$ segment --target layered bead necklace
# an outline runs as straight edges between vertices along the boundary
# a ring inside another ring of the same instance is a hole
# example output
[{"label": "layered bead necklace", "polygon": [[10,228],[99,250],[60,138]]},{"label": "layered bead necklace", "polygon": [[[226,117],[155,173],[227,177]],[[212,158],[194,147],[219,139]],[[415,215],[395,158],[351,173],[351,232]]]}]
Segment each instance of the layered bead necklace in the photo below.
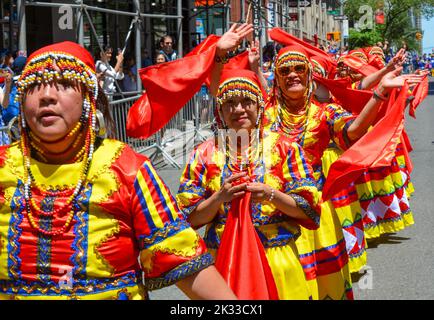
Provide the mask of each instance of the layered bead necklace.
[{"label": "layered bead necklace", "polygon": [[[43,235],[55,237],[62,234],[69,228],[74,216],[74,206],[81,191],[86,182],[93,156],[96,137],[96,99],[98,92],[96,76],[91,69],[74,57],[63,54],[47,53],[32,60],[24,71],[18,83],[19,91],[17,98],[21,103],[22,109],[22,95],[30,85],[35,84],[48,83],[62,79],[69,81],[76,81],[80,84],[84,84],[87,89],[83,103],[83,112],[79,122],[65,137],[73,137],[80,129],[81,131],[73,145],[75,149],[85,134],[85,144],[75,155],[73,162],[82,161],[78,180],[74,189],[59,190],[49,190],[38,183],[31,170],[31,150],[35,151],[46,162],[45,152],[36,144],[42,142],[26,125],[23,110],[21,110],[21,141],[20,145],[23,156],[24,172],[24,203],[27,216],[31,227]],[[35,220],[35,216],[42,217],[57,217],[68,212],[64,225],[54,231],[41,228]],[[37,191],[42,197],[67,198],[64,204],[57,207],[53,206],[52,210],[43,210],[33,197],[32,189]],[[55,70],[54,62],[61,71]]]},{"label": "layered bead necklace", "polygon": [[309,120],[309,113],[310,109],[309,105],[306,106],[302,114],[296,114],[290,113],[286,107],[282,107],[281,102],[278,103],[277,110],[277,122],[279,129],[287,135],[291,137],[298,143],[303,146],[305,136],[308,128]]},{"label": "layered bead necklace", "polygon": [[276,57],[275,66],[276,69],[283,67],[293,67],[299,65],[307,65],[307,71],[306,75],[307,79],[307,87],[304,96],[304,103],[303,112],[300,114],[293,114],[287,107],[282,96],[282,92],[280,88],[276,88],[277,92],[277,102],[276,123],[278,128],[287,135],[291,137],[303,147],[305,137],[308,127],[309,121],[310,101],[313,91],[313,85],[312,76],[313,68],[306,55],[300,52],[294,51],[287,51],[280,56]]}]

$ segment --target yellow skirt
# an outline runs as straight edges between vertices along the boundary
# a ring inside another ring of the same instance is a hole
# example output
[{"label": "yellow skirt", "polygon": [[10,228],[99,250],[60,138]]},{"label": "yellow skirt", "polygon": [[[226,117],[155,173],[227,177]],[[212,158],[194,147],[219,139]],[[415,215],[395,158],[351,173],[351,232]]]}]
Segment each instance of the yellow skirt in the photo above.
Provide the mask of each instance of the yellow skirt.
[{"label": "yellow skirt", "polygon": [[[362,215],[362,210],[358,198],[357,191],[353,183],[346,189],[337,194],[330,200],[339,219],[340,224],[342,228],[345,240],[347,252],[349,259],[349,268],[351,273],[359,272],[367,263],[367,245],[365,237]],[[322,167],[325,177],[327,177],[330,167],[339,157],[342,153],[342,151],[335,147],[328,147],[323,154],[322,161]]]},{"label": "yellow skirt", "polygon": [[350,273],[348,265],[348,256],[342,229],[341,224],[335,210],[329,201],[323,203],[321,211],[320,227],[316,230],[309,230],[301,227],[301,235],[296,241],[297,248],[299,252],[299,256],[314,300],[334,299],[333,300],[353,299],[352,285]]},{"label": "yellow skirt", "polygon": [[[297,249],[294,242],[290,241],[287,245],[275,247],[265,248],[265,251],[269,265],[271,269],[278,292],[280,300],[307,300],[311,299],[311,295],[308,283],[307,282],[298,255]],[[216,249],[209,249],[209,252],[216,258]]]}]

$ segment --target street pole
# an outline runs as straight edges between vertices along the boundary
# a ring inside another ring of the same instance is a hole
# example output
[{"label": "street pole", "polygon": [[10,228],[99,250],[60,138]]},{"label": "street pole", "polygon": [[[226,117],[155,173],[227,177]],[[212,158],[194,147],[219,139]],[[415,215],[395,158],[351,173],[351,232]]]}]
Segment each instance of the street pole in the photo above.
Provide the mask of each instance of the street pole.
[{"label": "street pole", "polygon": [[182,57],[183,55],[183,39],[182,20],[182,0],[177,0],[177,15],[179,16],[177,20],[178,24],[178,53],[179,57]]},{"label": "street pole", "polygon": [[[78,43],[82,46],[84,46],[84,29],[83,18],[84,18],[83,14],[83,10],[84,9],[81,8],[77,9],[78,14],[77,17],[78,35]],[[81,0],[80,2],[81,6],[83,4],[83,0]]]},{"label": "street pole", "polygon": [[297,26],[300,40],[301,39],[303,39],[302,31],[302,27],[301,14],[300,0],[297,0]]},{"label": "street pole", "polygon": [[[20,0],[17,0],[17,8],[19,23],[19,37],[18,50],[25,52],[27,51],[26,42],[26,22],[25,5],[24,1]],[[10,20],[12,20],[12,11],[10,14]],[[11,38],[10,41],[12,40]]]},{"label": "street pole", "polygon": [[[344,22],[343,18],[340,22],[341,26],[341,30],[340,45],[341,49],[343,48],[344,44],[344,35],[343,37],[344,29]],[[343,16],[343,1],[341,1],[340,4],[340,15]]]},{"label": "street pole", "polygon": [[141,44],[140,15],[140,1],[138,0],[133,0],[134,4],[137,15],[135,25],[136,36],[135,40],[135,54],[137,70],[136,77],[137,91],[141,91],[142,86],[140,77],[139,73],[139,69],[142,67],[141,64]]},{"label": "street pole", "polygon": [[209,26],[209,5],[208,0],[206,0],[206,5],[205,9],[206,15],[206,31],[208,37],[210,33]]}]

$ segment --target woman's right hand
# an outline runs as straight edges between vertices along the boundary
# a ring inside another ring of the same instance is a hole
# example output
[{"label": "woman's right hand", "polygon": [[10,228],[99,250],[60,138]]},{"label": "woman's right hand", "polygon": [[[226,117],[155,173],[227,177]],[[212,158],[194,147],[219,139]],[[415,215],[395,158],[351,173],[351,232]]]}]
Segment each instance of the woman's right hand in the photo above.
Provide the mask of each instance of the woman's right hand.
[{"label": "woman's right hand", "polygon": [[124,56],[121,50],[116,57],[118,63],[122,63],[124,59]]},{"label": "woman's right hand", "polygon": [[217,199],[222,203],[231,201],[236,198],[243,196],[245,192],[247,185],[247,176],[245,172],[241,172],[234,175],[226,179],[223,183],[220,189],[217,194]]}]

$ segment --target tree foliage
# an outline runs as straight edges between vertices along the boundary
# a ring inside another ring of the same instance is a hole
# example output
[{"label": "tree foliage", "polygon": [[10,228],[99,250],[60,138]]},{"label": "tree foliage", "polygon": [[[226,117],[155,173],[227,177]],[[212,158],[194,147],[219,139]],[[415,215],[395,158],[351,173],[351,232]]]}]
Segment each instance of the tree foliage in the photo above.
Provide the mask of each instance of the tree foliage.
[{"label": "tree foliage", "polygon": [[349,49],[372,46],[373,45],[380,41],[384,41],[382,36],[377,30],[373,30],[359,31],[355,29],[350,29],[349,34]]},{"label": "tree foliage", "polygon": [[[402,42],[405,41],[410,49],[418,49],[418,43],[415,39],[416,32],[421,31],[414,28],[411,18],[411,11],[414,14],[421,14],[422,17],[429,18],[434,16],[434,0],[347,0],[344,7],[345,13],[351,21],[356,22],[361,21],[367,12],[363,10],[363,6],[370,6],[374,15],[377,10],[383,10],[385,19],[385,24],[371,24],[372,28],[366,28],[363,30],[352,30],[350,33],[350,46],[357,44],[372,45],[379,35],[381,39],[376,41],[388,40],[393,45],[400,47]],[[354,38],[354,40],[351,39],[351,34]]]}]

